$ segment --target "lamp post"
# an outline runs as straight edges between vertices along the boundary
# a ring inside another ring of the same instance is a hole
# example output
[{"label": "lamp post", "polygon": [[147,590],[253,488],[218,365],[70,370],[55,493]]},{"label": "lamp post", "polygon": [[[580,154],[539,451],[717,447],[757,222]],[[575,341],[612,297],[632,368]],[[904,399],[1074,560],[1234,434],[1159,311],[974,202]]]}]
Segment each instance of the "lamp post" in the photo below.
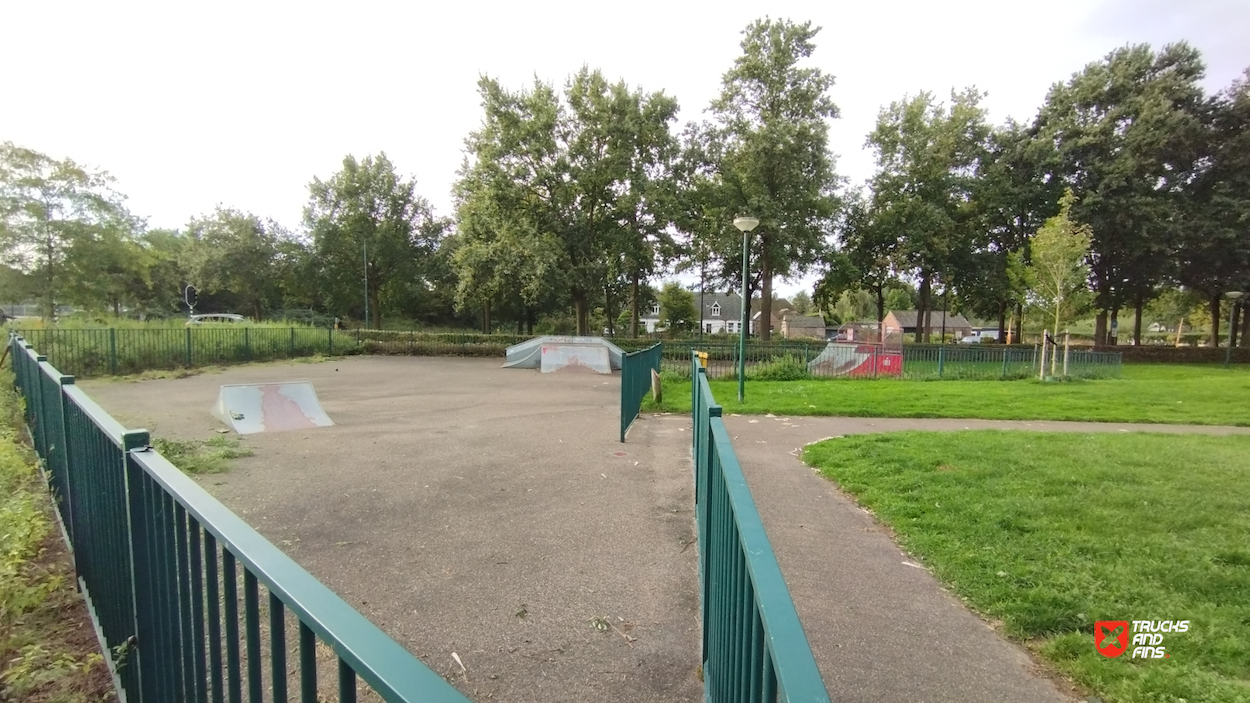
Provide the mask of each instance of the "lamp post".
[{"label": "lamp post", "polygon": [[1225,293],[1225,297],[1232,301],[1230,313],[1228,340],[1226,347],[1226,355],[1224,364],[1224,368],[1229,368],[1231,361],[1231,352],[1233,344],[1233,334],[1234,326],[1238,309],[1239,300],[1243,297],[1244,293],[1240,291],[1231,291]]},{"label": "lamp post", "polygon": [[760,219],[750,216],[739,216],[734,219],[733,223],[743,234],[742,280],[741,289],[742,305],[737,376],[738,382],[738,400],[741,404],[744,400],[744,386],[746,339],[750,310],[750,302],[747,295],[748,287],[748,260],[749,250],[748,246],[749,232],[758,226]]}]

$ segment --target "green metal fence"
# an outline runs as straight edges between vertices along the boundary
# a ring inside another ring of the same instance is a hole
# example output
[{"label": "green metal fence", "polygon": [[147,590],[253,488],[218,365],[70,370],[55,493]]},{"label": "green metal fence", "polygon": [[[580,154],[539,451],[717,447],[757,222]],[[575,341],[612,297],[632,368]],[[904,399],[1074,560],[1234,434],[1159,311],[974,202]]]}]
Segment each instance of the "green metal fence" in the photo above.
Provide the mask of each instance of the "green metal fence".
[{"label": "green metal fence", "polygon": [[663,343],[657,343],[647,349],[623,354],[621,365],[621,403],[620,426],[620,442],[624,442],[628,429],[639,413],[642,400],[651,386],[651,371],[659,372],[663,350]]},{"label": "green metal fence", "polygon": [[826,690],[721,416],[721,408],[715,401],[697,357],[691,353],[692,393],[693,440],[703,635],[702,655],[706,701],[829,701]]},{"label": "green metal fence", "polygon": [[[238,702],[283,701],[296,689],[302,702],[319,702],[318,674],[336,677],[339,703],[355,702],[358,676],[386,701],[459,701],[468,700],[148,446],[147,431],[127,431],[21,337],[10,336],[9,350],[18,387],[25,400],[25,417],[36,451],[43,461],[69,543],[81,587],[91,609],[119,685],[129,703]],[[319,641],[330,647],[337,661],[332,672],[318,672],[316,650]],[[287,611],[294,615],[294,649],[288,639]]]},{"label": "green metal fence", "polygon": [[[899,378],[913,380],[1000,380],[1033,377],[1039,374],[1040,351],[1037,347],[1017,345],[907,345],[902,346],[902,374],[884,373],[885,365],[872,358],[866,358],[858,373],[840,377],[847,378]],[[746,351],[746,377],[755,380],[794,380],[832,376],[831,367],[816,361],[829,345],[824,342],[814,341],[809,343],[789,342],[764,344],[748,343]],[[721,340],[712,343],[670,342],[665,345],[664,368],[684,376],[688,371],[688,357],[692,350],[707,352],[709,357],[706,373],[710,379],[736,379],[738,345]],[[1071,349],[1068,355],[1068,376],[1078,378],[1113,378],[1121,375],[1122,353]],[[898,353],[862,344],[860,348],[867,355],[884,356]],[[1063,376],[1064,352],[1061,346],[1056,351],[1056,375]]]}]

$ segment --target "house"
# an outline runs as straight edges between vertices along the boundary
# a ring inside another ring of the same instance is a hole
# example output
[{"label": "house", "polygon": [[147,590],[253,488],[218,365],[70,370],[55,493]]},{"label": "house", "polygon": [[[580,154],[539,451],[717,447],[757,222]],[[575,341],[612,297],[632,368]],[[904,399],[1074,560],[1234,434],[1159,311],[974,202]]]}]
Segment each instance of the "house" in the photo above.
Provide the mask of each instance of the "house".
[{"label": "house", "polygon": [[[740,297],[737,293],[719,293],[711,291],[699,292],[693,292],[696,308],[702,304],[701,324],[703,333],[708,334],[728,333],[737,334],[740,323],[741,312]],[[657,304],[640,316],[640,321],[645,325],[647,334],[655,333],[660,322],[660,306]]]},{"label": "house", "polygon": [[[697,291],[693,292],[696,308],[702,307],[700,326],[704,334],[738,334],[741,320],[741,297],[737,292],[720,293],[709,290],[701,293]],[[657,304],[640,316],[640,322],[644,324],[648,334],[655,333],[660,322],[660,308]],[[792,306],[786,299],[775,298],[772,307],[772,323],[771,330],[775,332],[782,328],[782,322],[778,315]],[[757,334],[758,319],[760,315],[760,298],[752,300],[753,317],[750,323],[750,334]]]},{"label": "house", "polygon": [[[774,298],[772,301],[770,323],[770,333],[779,331],[781,327],[781,313],[792,309],[792,303],[783,298]],[[751,308],[751,316],[749,324],[749,334],[759,335],[759,323],[762,313],[761,298],[753,298]]]},{"label": "house", "polygon": [[[941,311],[929,311],[929,334],[934,336],[941,335],[944,329],[947,336],[959,339],[972,333],[972,325],[962,314],[947,314]],[[883,326],[887,333],[891,331],[900,331],[905,335],[913,335],[917,330],[918,324],[917,320],[918,310],[892,310],[886,316],[883,322]]]},{"label": "house", "polygon": [[801,315],[792,310],[784,310],[781,315],[781,334],[784,339],[799,339],[804,338],[823,339],[826,333],[824,317],[820,315]]}]

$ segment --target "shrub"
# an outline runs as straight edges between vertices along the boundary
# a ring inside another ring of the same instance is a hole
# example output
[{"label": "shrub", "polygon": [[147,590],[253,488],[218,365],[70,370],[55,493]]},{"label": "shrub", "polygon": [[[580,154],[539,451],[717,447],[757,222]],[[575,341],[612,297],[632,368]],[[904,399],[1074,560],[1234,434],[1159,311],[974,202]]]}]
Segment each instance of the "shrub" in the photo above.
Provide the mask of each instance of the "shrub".
[{"label": "shrub", "polygon": [[746,374],[748,379],[757,380],[780,381],[805,380],[811,377],[804,359],[789,353],[780,357],[774,357],[761,363],[748,367]]}]

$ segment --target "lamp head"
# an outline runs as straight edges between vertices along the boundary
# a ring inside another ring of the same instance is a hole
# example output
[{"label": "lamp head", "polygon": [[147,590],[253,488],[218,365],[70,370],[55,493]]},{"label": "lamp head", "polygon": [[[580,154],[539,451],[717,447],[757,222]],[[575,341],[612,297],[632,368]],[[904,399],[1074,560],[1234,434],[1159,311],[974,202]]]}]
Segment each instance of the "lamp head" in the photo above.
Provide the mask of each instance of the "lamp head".
[{"label": "lamp head", "polygon": [[750,232],[758,226],[759,222],[758,218],[750,216],[739,216],[734,219],[733,223],[736,228],[744,232]]},{"label": "lamp head", "polygon": [[1241,298],[1246,294],[1241,291],[1230,291],[1225,293],[1225,297],[1231,300],[1235,301]]}]

